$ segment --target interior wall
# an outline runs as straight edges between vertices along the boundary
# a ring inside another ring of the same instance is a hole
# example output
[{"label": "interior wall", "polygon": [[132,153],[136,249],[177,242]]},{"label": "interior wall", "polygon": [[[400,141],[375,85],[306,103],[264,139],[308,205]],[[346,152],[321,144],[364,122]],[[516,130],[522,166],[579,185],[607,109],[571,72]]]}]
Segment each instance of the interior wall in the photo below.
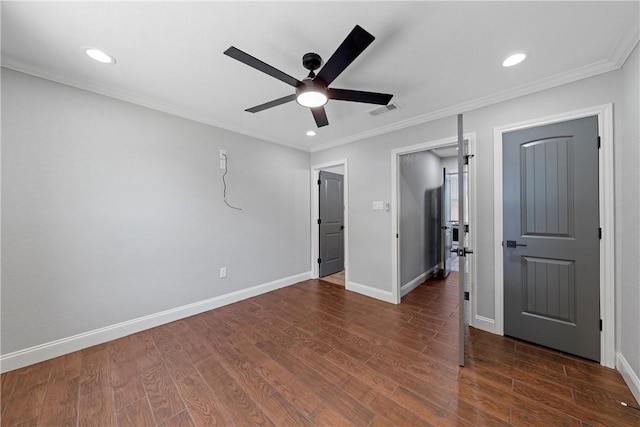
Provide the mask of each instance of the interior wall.
[{"label": "interior wall", "polygon": [[[12,352],[310,271],[310,225],[309,154],[10,70],[2,69],[2,290],[1,313],[3,355]],[[232,210],[225,205],[218,149],[225,149],[228,157],[227,196],[229,203],[243,210]],[[228,278],[219,278],[220,267],[227,267]]]},{"label": "interior wall", "polygon": [[455,157],[446,157],[441,159],[443,169],[444,168],[446,168],[448,174],[449,173],[457,173],[458,171],[458,160],[457,156]]},{"label": "interior wall", "polygon": [[640,400],[640,323],[640,257],[640,171],[638,167],[640,163],[640,46],[636,47],[624,65],[622,71],[622,142],[615,153],[619,168],[616,168],[619,176],[616,198],[617,242],[616,265],[619,272],[617,278],[618,286],[616,290],[617,300],[618,322],[617,328],[618,336],[617,348],[635,373],[636,389],[635,387],[636,399]]},{"label": "interior wall", "polygon": [[[391,171],[390,152],[394,149],[445,138],[456,138],[456,117],[448,117],[443,119],[422,124],[337,147],[312,153],[312,163],[317,164],[345,158],[349,158],[351,195],[350,218],[352,232],[350,236],[351,280],[381,290],[391,292],[391,234],[392,230],[390,215],[383,211],[371,211],[371,200],[391,200]],[[621,107],[621,96],[620,92],[621,74],[618,70],[464,113],[464,132],[476,132],[476,152],[471,161],[476,163],[476,215],[477,220],[476,245],[473,256],[477,267],[477,315],[490,320],[495,319],[494,294],[495,289],[493,216],[494,212],[494,154],[493,145],[494,127],[609,103],[614,103],[614,111]],[[632,143],[620,139],[620,119],[615,112],[614,130],[616,151]],[[622,166],[618,157],[615,166],[615,185],[619,186]]]},{"label": "interior wall", "polygon": [[401,286],[405,285],[437,266],[440,258],[440,231],[439,227],[441,204],[441,194],[443,182],[441,159],[428,151],[400,155],[400,249],[400,274]]}]

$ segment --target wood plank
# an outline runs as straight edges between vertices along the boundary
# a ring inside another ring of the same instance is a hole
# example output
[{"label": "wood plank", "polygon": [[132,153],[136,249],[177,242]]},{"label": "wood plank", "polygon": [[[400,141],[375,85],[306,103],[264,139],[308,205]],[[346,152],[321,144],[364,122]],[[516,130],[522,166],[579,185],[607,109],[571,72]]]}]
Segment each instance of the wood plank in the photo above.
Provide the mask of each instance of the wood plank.
[{"label": "wood plank", "polygon": [[146,398],[145,398],[117,410],[117,417],[118,427],[136,427],[155,426],[156,424],[153,415]]},{"label": "wood plank", "polygon": [[72,377],[65,381],[60,380],[50,383],[47,388],[46,395],[40,414],[39,424],[43,426],[75,426],[78,416],[76,403],[79,390],[79,377]]},{"label": "wood plank", "polygon": [[110,387],[104,387],[80,396],[78,412],[78,426],[111,426],[116,425],[116,413]]},{"label": "wood plank", "polygon": [[149,359],[146,358],[142,359],[138,358],[137,364],[144,390],[147,396],[156,420],[162,422],[171,418],[185,410],[185,407],[171,377],[162,363],[160,358],[155,359],[157,363],[148,363]]},{"label": "wood plank", "polygon": [[1,374],[1,425],[156,425],[179,426],[212,425],[416,425],[499,426],[510,425],[623,426],[640,425],[640,414],[620,406],[619,401],[635,401],[619,373],[582,359],[511,338],[498,336],[470,328],[466,337],[467,363],[463,369],[457,366],[457,297],[456,274],[443,281],[429,280],[404,297],[400,305],[386,304],[314,279],[28,367]]}]

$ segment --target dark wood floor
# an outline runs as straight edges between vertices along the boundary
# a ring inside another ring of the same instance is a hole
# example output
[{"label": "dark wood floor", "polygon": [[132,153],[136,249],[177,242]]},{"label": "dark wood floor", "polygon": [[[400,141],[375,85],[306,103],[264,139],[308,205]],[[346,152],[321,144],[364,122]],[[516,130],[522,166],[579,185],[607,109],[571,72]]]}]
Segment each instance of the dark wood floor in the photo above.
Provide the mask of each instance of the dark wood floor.
[{"label": "dark wood floor", "polygon": [[89,426],[200,425],[267,425],[378,426],[449,425],[640,426],[640,413],[621,407],[620,402],[636,403],[618,373],[595,364],[515,340],[469,329],[467,367],[457,367],[457,288],[455,272],[448,281],[428,281],[406,296],[398,307],[352,293],[323,281],[308,281],[219,309],[2,375],[2,426],[44,426],[83,425]]}]

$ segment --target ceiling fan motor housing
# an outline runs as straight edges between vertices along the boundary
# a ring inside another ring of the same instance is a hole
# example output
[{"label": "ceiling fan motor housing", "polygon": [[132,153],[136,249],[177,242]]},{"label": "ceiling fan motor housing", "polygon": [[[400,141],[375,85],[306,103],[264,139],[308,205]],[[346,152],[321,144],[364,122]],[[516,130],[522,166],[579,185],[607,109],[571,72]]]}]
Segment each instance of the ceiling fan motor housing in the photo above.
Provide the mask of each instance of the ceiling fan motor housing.
[{"label": "ceiling fan motor housing", "polygon": [[303,56],[302,63],[304,68],[309,70],[313,72],[321,66],[322,60],[320,56],[318,54],[314,53],[307,53]]}]

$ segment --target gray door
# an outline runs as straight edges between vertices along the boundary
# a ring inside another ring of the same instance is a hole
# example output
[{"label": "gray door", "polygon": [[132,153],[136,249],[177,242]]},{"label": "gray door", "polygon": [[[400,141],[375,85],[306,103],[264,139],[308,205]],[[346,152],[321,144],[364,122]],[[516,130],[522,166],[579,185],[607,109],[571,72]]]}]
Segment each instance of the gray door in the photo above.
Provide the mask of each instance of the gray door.
[{"label": "gray door", "polygon": [[465,338],[468,328],[468,321],[467,317],[468,309],[468,299],[464,296],[469,295],[470,278],[469,271],[468,255],[473,253],[473,249],[469,247],[470,243],[468,221],[469,215],[466,195],[469,195],[469,169],[470,165],[468,159],[472,157],[469,152],[469,146],[468,141],[464,140],[463,133],[463,117],[460,113],[457,117],[458,128],[458,213],[459,225],[458,244],[459,282],[458,286],[459,296],[458,319],[459,327],[459,335],[458,339],[459,347],[459,365],[464,367],[465,361]]},{"label": "gray door", "polygon": [[599,205],[598,182],[598,135],[597,116],[580,119],[507,133],[503,135],[504,207],[504,330],[505,334],[586,358],[600,361],[599,290]]},{"label": "gray door", "polygon": [[319,241],[319,276],[322,277],[336,273],[344,269],[344,201],[343,176],[341,175],[324,171],[320,171],[319,180],[319,228],[320,232]]},{"label": "gray door", "polygon": [[450,210],[451,199],[450,194],[451,190],[450,186],[451,184],[445,167],[443,170],[443,185],[441,193],[442,196],[441,201],[442,210],[441,219],[441,249],[442,269],[441,278],[443,279],[447,278],[451,270],[452,231],[451,226],[451,208]]}]

